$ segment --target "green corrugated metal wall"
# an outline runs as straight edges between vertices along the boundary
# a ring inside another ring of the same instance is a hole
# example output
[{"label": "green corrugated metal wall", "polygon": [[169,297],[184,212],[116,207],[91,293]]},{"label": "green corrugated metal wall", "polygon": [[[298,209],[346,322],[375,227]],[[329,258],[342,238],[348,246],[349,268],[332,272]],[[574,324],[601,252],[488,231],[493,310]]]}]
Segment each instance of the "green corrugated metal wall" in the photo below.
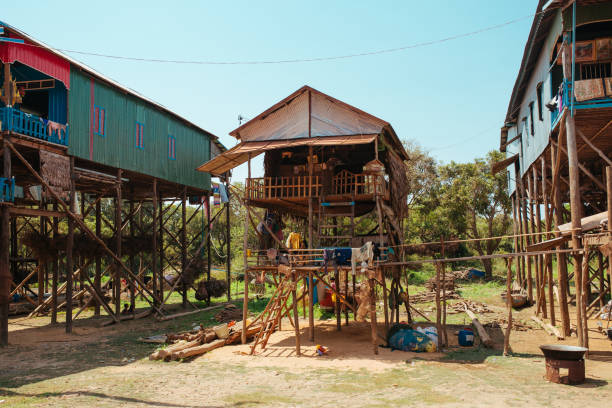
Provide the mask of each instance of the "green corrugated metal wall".
[{"label": "green corrugated metal wall", "polygon": [[[106,126],[105,137],[93,135],[93,161],[122,169],[134,171],[170,181],[206,190],[210,190],[210,174],[198,172],[195,168],[210,159],[210,140],[206,134],[132,96],[124,94],[96,80],[94,86],[94,103],[106,110]],[[90,77],[72,68],[71,73],[71,88],[69,92],[69,123],[70,127],[69,154],[89,160],[90,120],[91,116],[90,99]],[[144,125],[144,149],[136,148],[136,120]],[[176,161],[168,158],[168,135],[175,136]]]}]

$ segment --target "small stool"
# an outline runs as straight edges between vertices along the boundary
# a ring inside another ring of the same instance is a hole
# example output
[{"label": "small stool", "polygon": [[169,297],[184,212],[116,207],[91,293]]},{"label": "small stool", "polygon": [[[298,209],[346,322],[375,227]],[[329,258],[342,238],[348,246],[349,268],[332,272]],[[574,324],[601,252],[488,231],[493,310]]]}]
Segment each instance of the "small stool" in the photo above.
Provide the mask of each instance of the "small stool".
[{"label": "small stool", "polygon": [[[556,383],[573,384],[580,384],[584,382],[585,378],[585,368],[584,359],[578,360],[562,360],[546,358],[546,373],[545,377],[548,381]],[[559,369],[562,368],[568,368],[568,376],[561,377]]]}]

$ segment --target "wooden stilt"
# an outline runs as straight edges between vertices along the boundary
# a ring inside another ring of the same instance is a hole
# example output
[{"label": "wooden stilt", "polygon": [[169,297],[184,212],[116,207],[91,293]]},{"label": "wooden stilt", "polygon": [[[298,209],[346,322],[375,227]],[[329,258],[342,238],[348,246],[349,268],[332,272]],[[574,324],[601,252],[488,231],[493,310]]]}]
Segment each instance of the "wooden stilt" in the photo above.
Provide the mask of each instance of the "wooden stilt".
[{"label": "wooden stilt", "polygon": [[582,321],[583,341],[583,347],[589,349],[588,321],[587,310],[588,297],[587,292],[587,287],[590,286],[589,279],[589,250],[588,245],[585,249],[584,256],[583,255],[581,290],[582,292],[580,305],[576,304],[581,310]]},{"label": "wooden stilt", "polygon": [[183,274],[183,278],[181,278],[182,284],[182,307],[185,308],[187,307],[187,297],[188,283],[185,279],[187,263],[187,217],[186,213],[187,209],[187,199],[186,186],[183,189],[181,200],[181,223],[182,227],[181,232],[181,269]]},{"label": "wooden stilt", "polygon": [[[158,222],[158,202],[157,179],[154,178],[153,181],[151,203],[152,201],[152,224],[151,228],[152,236],[151,262],[152,272],[152,290],[156,297],[156,299],[162,299],[158,290],[158,283],[160,283],[158,265],[158,233],[159,229]],[[159,306],[159,301],[154,301],[157,306]]]},{"label": "wooden stilt", "polygon": [[[100,254],[96,254],[95,259],[95,270],[94,283],[95,291],[101,294],[101,280],[102,262]],[[95,206],[95,232],[96,236],[101,237],[101,201],[97,199]],[[94,316],[100,316],[101,307],[100,303],[96,300],[94,311]],[[56,210],[58,206],[54,206],[54,210]]]},{"label": "wooden stilt", "polygon": [[507,268],[506,291],[507,295],[506,298],[508,317],[508,322],[504,338],[504,348],[503,352],[504,356],[509,355],[510,349],[510,337],[512,326],[512,298],[511,294],[512,280],[512,258],[508,258],[507,263]]},{"label": "wooden stilt", "polygon": [[[532,172],[528,171],[526,174],[527,180],[527,186],[526,203],[529,215],[528,231],[532,234],[536,232],[535,227],[536,223],[535,221],[534,198],[534,188],[532,180]],[[541,307],[540,274],[537,256],[533,258],[535,278],[535,290],[536,310],[536,314],[539,314]],[[526,237],[534,244],[537,242],[537,237],[534,235]],[[530,261],[533,257],[529,257]]]},{"label": "wooden stilt", "polygon": [[[580,237],[581,231],[582,206],[580,190],[580,184],[576,143],[575,134],[575,126],[574,117],[570,114],[566,114],[566,139],[568,158],[570,189],[570,203],[572,230],[572,247],[575,251],[581,249],[581,241]],[[581,266],[582,256],[576,252],[574,255],[574,273],[576,288],[577,320],[578,337],[580,346],[584,346],[584,339],[582,307],[580,307],[582,300],[582,294],[584,291],[582,287],[582,270]],[[561,148],[560,143],[558,148]]]},{"label": "wooden stilt", "polygon": [[[10,286],[12,281],[9,258],[10,258],[9,238],[10,232],[10,214],[8,206],[4,205],[0,207],[0,347],[8,346],[8,323],[9,301]],[[11,179],[11,156],[8,144],[10,141],[10,135],[5,135],[3,145],[3,178]],[[5,79],[10,73],[10,64],[4,63],[5,75]],[[6,96],[11,92],[7,90],[8,86],[8,81],[4,80],[5,88]]]},{"label": "wooden stilt", "polygon": [[[564,336],[569,337],[571,331],[568,301],[568,277],[567,260],[565,252],[557,254],[557,271],[559,286],[559,306],[561,318],[562,328]],[[555,188],[553,197],[554,203],[554,216],[555,226],[563,225],[563,203],[560,188]],[[560,150],[551,145],[551,162],[555,164],[557,154]],[[558,179],[560,171],[557,168],[553,173]],[[565,246],[564,243],[556,248],[562,250]],[[560,133],[557,140],[562,141],[563,135]],[[561,233],[557,231],[556,236],[560,237]],[[560,162],[555,165],[560,167]],[[556,182],[553,177],[553,184]]]},{"label": "wooden stilt", "polygon": [[[135,234],[135,230],[134,213],[133,190],[129,202],[129,210],[130,216],[129,223],[130,235],[133,241]],[[130,294],[130,309],[133,316],[135,314],[136,304],[135,292],[136,292],[135,284],[134,280],[129,282]],[[140,273],[140,269],[136,267],[135,258],[133,254],[130,254],[129,260],[131,269],[136,270],[138,275]]]},{"label": "wooden stilt", "polygon": [[[385,327],[385,331],[388,331],[389,329],[388,296],[388,292],[386,283],[386,279],[385,272],[384,268],[381,268],[381,272],[380,274],[382,279],[383,293],[383,303],[384,311]],[[356,294],[353,291],[354,295]]]},{"label": "wooden stilt", "polygon": [[[66,316],[65,329],[66,333],[72,333],[72,309],[73,287],[73,254],[74,232],[74,222],[70,216],[68,219],[68,232],[66,246],[66,267],[67,271],[66,282]],[[72,211],[74,207],[75,190],[74,181],[74,158],[70,157],[70,180],[69,207]]]},{"label": "wooden stilt", "polygon": [[346,304],[348,301],[348,296],[349,292],[348,291],[349,273],[348,269],[345,269],[344,293],[345,295],[344,299],[345,307],[344,305],[345,317],[345,325],[349,326],[349,309],[347,305]]},{"label": "wooden stilt", "polygon": [[[554,304],[555,304],[553,294],[554,290],[553,283],[552,258],[551,255],[544,255],[544,260],[543,260],[545,268],[544,277],[545,282],[544,286],[548,285],[548,294],[549,314],[551,323],[554,327],[556,324],[556,320]],[[551,209],[549,205],[549,200],[547,188],[547,171],[545,158],[541,157],[541,189],[542,193],[545,223],[545,231],[551,231],[552,226],[551,213]],[[548,234],[545,239],[553,238],[551,234]]]},{"label": "wooden stilt", "polygon": [[[341,317],[340,296],[336,294],[335,299],[336,297],[335,306],[335,312],[336,316],[337,330],[340,331],[341,329]],[[336,263],[334,271],[335,285],[335,289],[338,294],[340,293],[340,277],[338,265]]]},{"label": "wooden stilt", "polygon": [[[115,253],[120,260],[122,256],[122,189],[121,185],[122,173],[121,169],[117,169],[117,176],[116,186],[115,209]],[[113,276],[115,312],[116,317],[120,317],[121,311],[121,289],[120,266],[116,265]]]},{"label": "wooden stilt", "polygon": [[441,314],[440,291],[440,280],[441,266],[440,262],[435,262],[436,272],[435,280],[436,286],[435,294],[436,312],[436,326],[438,334],[438,350],[442,350],[443,344],[443,340],[441,318]]},{"label": "wooden stilt", "polygon": [[158,190],[158,195],[156,199],[158,200],[158,214],[159,218],[158,225],[159,229],[158,236],[158,259],[159,265],[158,274],[159,287],[158,289],[159,293],[159,297],[163,302],[164,296],[164,289],[166,280],[164,274],[164,249],[165,249],[163,232],[164,228],[164,202],[162,196],[162,192]]},{"label": "wooden stilt", "polygon": [[[212,262],[211,243],[211,218],[210,197],[210,193],[207,193],[206,198],[206,203],[203,209],[206,211],[206,229],[205,227],[206,235],[207,260],[207,264],[206,279],[210,283]],[[210,293],[207,293],[207,304],[210,305]],[[229,271],[226,271],[226,280],[229,273]],[[228,293],[232,290],[228,287]],[[229,284],[231,280],[228,280],[228,286]]]},{"label": "wooden stilt", "polygon": [[[248,272],[248,259],[247,255],[248,243],[248,227],[249,223],[248,218],[249,197],[245,194],[244,201],[246,207],[244,221],[243,250],[244,278],[243,310],[243,324],[241,336],[241,340],[242,344],[246,344],[247,340],[247,327],[248,305],[248,283],[249,279]],[[249,152],[248,159],[248,179],[251,179],[251,155]]]},{"label": "wooden stilt", "polygon": [[[226,189],[228,196],[228,201],[226,204],[226,240],[227,238],[226,247],[227,248],[226,255],[227,253],[226,262],[226,270],[227,292],[227,301],[229,302],[231,299],[231,221],[231,206],[230,204],[231,196],[229,192],[229,173],[226,177]],[[210,236],[209,239],[209,258],[210,260]],[[246,223],[244,228],[247,228]]]},{"label": "wooden stilt", "polygon": [[308,286],[309,308],[309,340],[314,342],[314,315],[313,302],[314,290],[313,275],[312,271],[308,271]]},{"label": "wooden stilt", "polygon": [[[59,270],[59,258],[55,257],[52,261],[52,277],[51,296],[52,300],[51,319],[52,324],[57,324],[57,298],[58,292]],[[53,217],[52,226],[53,235],[53,239],[56,239],[58,235],[58,217]],[[53,204],[53,210],[57,212],[57,204]]]},{"label": "wooden stilt", "polygon": [[376,300],[375,279],[371,278],[368,280],[370,287],[370,311],[371,329],[373,352],[377,355],[378,353],[378,335],[377,328],[376,305]]},{"label": "wooden stilt", "polygon": [[293,319],[295,334],[296,354],[298,357],[301,356],[300,338],[299,319],[297,304],[298,300],[297,299],[296,289],[297,283],[296,272],[292,270],[292,297]]}]

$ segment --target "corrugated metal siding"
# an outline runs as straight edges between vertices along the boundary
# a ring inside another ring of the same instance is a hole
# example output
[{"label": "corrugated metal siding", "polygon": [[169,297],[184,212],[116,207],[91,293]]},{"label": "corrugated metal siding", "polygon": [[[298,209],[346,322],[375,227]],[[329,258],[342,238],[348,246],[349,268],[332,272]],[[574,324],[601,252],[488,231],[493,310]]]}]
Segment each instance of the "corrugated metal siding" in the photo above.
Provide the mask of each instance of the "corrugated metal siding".
[{"label": "corrugated metal siding", "polygon": [[[94,103],[106,110],[105,137],[93,135],[93,161],[115,167],[130,170],[201,189],[210,189],[210,175],[194,170],[203,162],[210,159],[210,143],[207,135],[174,119],[134,97],[127,95],[96,81],[94,88]],[[71,76],[72,88],[69,99],[70,113],[69,121],[71,129],[69,153],[89,160],[90,78],[72,69]],[[144,149],[136,148],[136,120],[144,125]],[[168,158],[168,134],[176,138],[176,161]]]},{"label": "corrugated metal siding", "polygon": [[48,114],[49,120],[63,124],[67,123],[67,91],[65,87],[61,82],[57,81],[54,88],[49,90],[49,110]]}]

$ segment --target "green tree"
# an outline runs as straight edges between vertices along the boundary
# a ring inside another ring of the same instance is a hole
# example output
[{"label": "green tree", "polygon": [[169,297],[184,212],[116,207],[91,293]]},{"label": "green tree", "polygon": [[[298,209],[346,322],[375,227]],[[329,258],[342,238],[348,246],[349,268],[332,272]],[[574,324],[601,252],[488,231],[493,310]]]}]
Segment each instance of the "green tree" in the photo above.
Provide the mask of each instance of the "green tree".
[{"label": "green tree", "polygon": [[[488,238],[507,234],[511,224],[510,216],[511,204],[507,192],[507,180],[504,173],[491,174],[491,165],[495,162],[504,159],[503,154],[495,151],[490,151],[484,159],[480,158],[470,163],[452,163],[440,167],[441,186],[439,193],[440,205],[446,213],[446,220],[457,233],[472,239]],[[500,246],[501,238],[481,241],[472,241],[471,246],[480,256],[493,254]],[[489,258],[482,261],[488,279],[492,277],[492,262]]]}]

